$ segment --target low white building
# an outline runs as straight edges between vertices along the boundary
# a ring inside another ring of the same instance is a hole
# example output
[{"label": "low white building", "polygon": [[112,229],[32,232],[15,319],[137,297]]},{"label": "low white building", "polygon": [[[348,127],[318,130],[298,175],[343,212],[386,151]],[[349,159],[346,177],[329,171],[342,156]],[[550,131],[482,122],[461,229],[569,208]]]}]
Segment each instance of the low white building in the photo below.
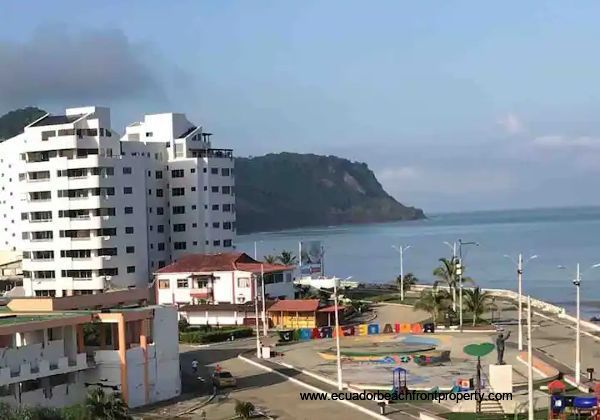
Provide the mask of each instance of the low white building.
[{"label": "low white building", "polygon": [[[156,301],[160,304],[190,305],[209,304],[215,306],[209,311],[213,313],[222,309],[227,311],[227,315],[221,314],[221,319],[229,318],[221,324],[232,323],[233,317],[237,318],[231,305],[242,305],[254,301],[256,294],[254,278],[257,277],[258,297],[262,300],[262,287],[264,279],[264,294],[267,299],[289,299],[294,297],[293,273],[296,267],[277,264],[271,264],[257,261],[244,253],[220,253],[218,254],[195,254],[185,255],[173,263],[155,272],[156,292]],[[201,324],[206,324],[207,318],[212,325],[216,317],[206,315]],[[229,303],[229,306],[218,306]],[[196,312],[207,312],[203,309]]]},{"label": "low white building", "polygon": [[[89,387],[100,387],[108,391],[119,392],[130,408],[173,398],[181,394],[177,320],[177,312],[173,306],[145,306],[149,296],[148,289],[133,289],[100,294],[57,298],[18,298],[11,300],[0,318],[0,401],[15,406],[62,407],[84,402]],[[95,327],[96,334],[84,333],[85,325]],[[126,309],[113,309],[122,304],[128,305]]]}]

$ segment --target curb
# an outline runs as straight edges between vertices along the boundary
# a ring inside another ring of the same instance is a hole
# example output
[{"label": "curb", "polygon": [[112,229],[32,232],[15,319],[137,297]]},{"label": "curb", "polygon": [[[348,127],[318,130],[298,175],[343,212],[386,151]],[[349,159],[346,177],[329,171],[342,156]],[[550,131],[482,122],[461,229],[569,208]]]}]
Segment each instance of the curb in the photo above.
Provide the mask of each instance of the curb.
[{"label": "curb", "polygon": [[[247,358],[241,354],[237,357],[245,362],[253,365],[259,368],[264,370],[275,374],[289,381],[312,391],[315,392],[325,393],[330,397],[330,393],[326,391],[286,375],[278,371]],[[334,400],[348,406],[369,416],[376,419],[383,420],[389,420],[388,417],[381,415],[359,405],[346,400]]]}]

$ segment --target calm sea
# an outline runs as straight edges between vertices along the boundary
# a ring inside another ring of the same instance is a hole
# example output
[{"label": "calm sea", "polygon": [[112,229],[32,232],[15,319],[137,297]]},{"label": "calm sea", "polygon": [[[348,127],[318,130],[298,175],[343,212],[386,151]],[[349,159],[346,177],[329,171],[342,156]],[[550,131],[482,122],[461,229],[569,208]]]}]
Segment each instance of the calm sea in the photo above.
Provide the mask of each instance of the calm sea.
[{"label": "calm sea", "polygon": [[[285,249],[297,253],[299,240],[321,240],[325,248],[325,274],[344,278],[350,276],[357,281],[382,283],[389,282],[399,274],[399,255],[392,245],[412,246],[404,253],[404,271],[414,273],[424,284],[433,282],[432,271],[440,257],[451,257],[451,249],[443,243],[459,240],[479,242],[479,246],[463,246],[463,255],[467,275],[475,279],[478,286],[516,289],[516,264],[503,256],[508,253],[516,260],[518,252],[522,252],[526,258],[533,255],[539,257],[526,263],[524,271],[524,291],[533,296],[566,307],[572,312],[576,291],[571,281],[575,276],[576,263],[580,262],[583,275],[582,286],[582,309],[586,316],[600,314],[600,269],[587,269],[592,265],[600,262],[600,208],[582,208],[488,211],[430,215],[428,219],[420,221],[304,229],[244,235],[238,238],[237,248],[253,256],[256,240],[259,258],[267,254],[276,254]],[[558,265],[567,267],[559,270]]]}]

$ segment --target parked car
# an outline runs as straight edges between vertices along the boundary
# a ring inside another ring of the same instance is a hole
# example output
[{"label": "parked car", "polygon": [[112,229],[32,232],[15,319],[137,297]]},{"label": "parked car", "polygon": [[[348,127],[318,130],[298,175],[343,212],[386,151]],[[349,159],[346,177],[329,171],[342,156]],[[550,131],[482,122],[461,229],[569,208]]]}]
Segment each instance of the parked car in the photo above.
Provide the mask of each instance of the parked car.
[{"label": "parked car", "polygon": [[215,372],[212,377],[213,381],[213,384],[220,388],[229,387],[235,387],[237,383],[236,379],[230,372],[226,371],[219,372]]}]

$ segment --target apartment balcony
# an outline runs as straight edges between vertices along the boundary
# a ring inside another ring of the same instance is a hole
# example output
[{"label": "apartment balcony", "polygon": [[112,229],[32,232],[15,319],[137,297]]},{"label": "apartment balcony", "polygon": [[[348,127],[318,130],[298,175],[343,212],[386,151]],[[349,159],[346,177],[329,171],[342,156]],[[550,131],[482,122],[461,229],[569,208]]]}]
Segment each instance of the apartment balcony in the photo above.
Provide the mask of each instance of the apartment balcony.
[{"label": "apartment balcony", "polygon": [[63,340],[52,340],[43,349],[41,343],[32,344],[17,348],[8,348],[2,349],[2,355],[0,359],[0,386],[42,378],[50,376],[75,372],[84,370],[89,368],[86,355],[85,353],[76,354],[74,359],[70,360],[64,353],[64,344]]}]

